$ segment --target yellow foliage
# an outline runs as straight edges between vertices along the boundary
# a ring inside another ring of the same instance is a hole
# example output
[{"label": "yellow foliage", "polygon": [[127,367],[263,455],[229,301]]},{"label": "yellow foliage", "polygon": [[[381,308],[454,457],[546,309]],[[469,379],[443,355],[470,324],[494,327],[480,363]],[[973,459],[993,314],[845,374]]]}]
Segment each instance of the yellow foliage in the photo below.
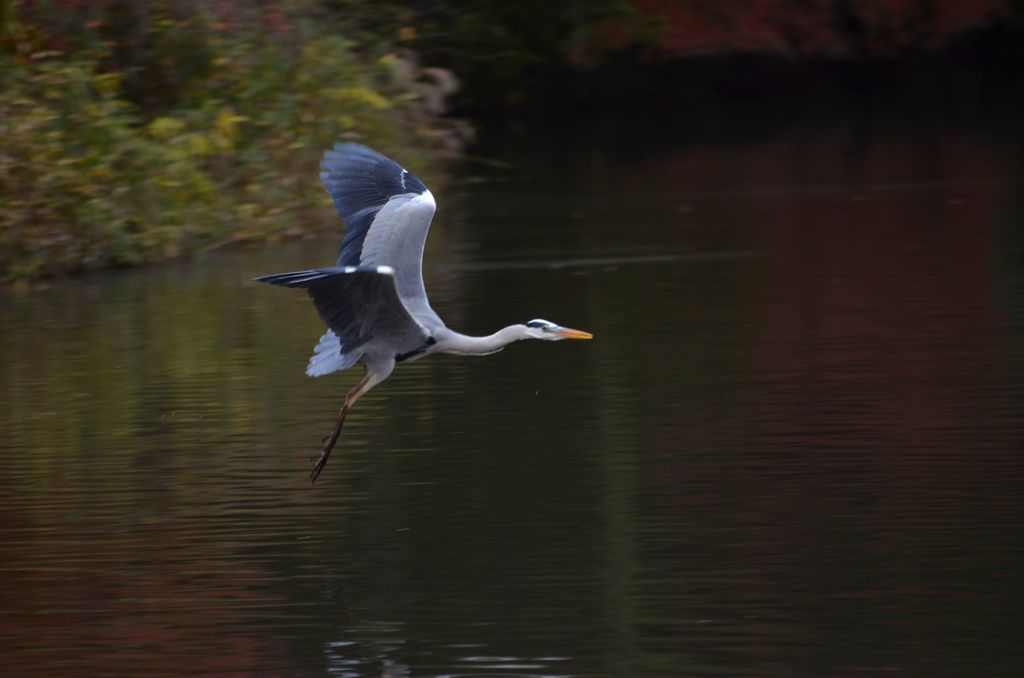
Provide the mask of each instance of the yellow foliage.
[{"label": "yellow foliage", "polygon": [[167,116],[154,119],[148,126],[148,130],[153,138],[159,141],[167,140],[181,132],[185,127],[184,122],[172,117]]},{"label": "yellow foliage", "polygon": [[216,128],[220,135],[226,139],[234,142],[240,138],[240,131],[238,125],[239,122],[249,121],[249,117],[237,115],[232,109],[227,109],[218,114],[216,121]]},{"label": "yellow foliage", "polygon": [[337,87],[324,89],[323,94],[332,99],[338,101],[348,101],[358,103],[368,104],[379,110],[387,109],[391,106],[390,102],[378,93],[366,88],[360,87]]}]

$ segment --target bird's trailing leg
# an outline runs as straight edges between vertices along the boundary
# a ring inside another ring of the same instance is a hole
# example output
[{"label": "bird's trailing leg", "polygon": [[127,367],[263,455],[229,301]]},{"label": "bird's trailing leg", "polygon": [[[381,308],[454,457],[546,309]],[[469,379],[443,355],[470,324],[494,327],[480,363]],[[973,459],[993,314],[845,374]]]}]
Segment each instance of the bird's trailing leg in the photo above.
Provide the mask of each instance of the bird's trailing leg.
[{"label": "bird's trailing leg", "polygon": [[331,434],[324,439],[325,443],[320,453],[314,457],[315,463],[310,476],[311,482],[315,482],[325,466],[332,450],[337,441],[345,418],[350,408],[365,391],[371,375],[367,374],[354,389],[349,392],[339,414],[337,422]]}]

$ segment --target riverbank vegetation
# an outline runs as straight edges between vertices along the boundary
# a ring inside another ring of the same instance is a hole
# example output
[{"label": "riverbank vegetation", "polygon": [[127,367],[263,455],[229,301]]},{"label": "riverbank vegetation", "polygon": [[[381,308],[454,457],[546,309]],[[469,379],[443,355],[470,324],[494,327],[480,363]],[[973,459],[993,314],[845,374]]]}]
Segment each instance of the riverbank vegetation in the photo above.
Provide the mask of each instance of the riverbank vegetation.
[{"label": "riverbank vegetation", "polygon": [[349,40],[321,29],[307,15],[278,12],[267,27],[259,14],[231,26],[194,7],[186,12],[153,3],[138,15],[139,3],[116,2],[78,18],[87,29],[81,33],[28,24],[7,5],[0,58],[0,279],[9,282],[81,270],[142,263],[235,241],[257,241],[298,234],[332,221],[329,198],[315,179],[321,150],[339,139],[355,139],[401,156],[413,168],[425,164],[427,144],[416,129],[423,122],[414,109],[415,94],[392,77],[393,56],[355,53]]}]

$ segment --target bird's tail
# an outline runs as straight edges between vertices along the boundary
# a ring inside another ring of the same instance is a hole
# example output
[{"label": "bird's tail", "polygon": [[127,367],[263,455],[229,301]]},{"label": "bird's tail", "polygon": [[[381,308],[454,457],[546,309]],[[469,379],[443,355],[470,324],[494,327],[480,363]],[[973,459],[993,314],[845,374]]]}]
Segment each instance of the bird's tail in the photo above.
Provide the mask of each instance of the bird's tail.
[{"label": "bird's tail", "polygon": [[330,330],[322,336],[319,343],[315,348],[307,366],[306,375],[312,377],[317,377],[350,368],[362,357],[362,353],[358,351],[346,354],[342,352],[341,342],[333,330]]}]

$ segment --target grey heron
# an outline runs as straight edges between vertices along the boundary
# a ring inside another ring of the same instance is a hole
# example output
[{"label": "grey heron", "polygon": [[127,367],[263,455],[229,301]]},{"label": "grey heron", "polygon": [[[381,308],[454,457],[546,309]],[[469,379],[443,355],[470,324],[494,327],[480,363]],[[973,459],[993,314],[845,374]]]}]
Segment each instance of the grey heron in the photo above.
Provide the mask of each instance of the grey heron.
[{"label": "grey heron", "polygon": [[366,376],[347,394],[332,433],[326,437],[310,474],[313,483],[323,469],[338,438],[346,416],[355,402],[390,375],[398,363],[416,360],[436,352],[464,355],[486,355],[502,350],[507,344],[524,339],[590,339],[593,335],[540,319],[512,325],[484,337],[467,336],[449,329],[429,305],[422,277],[422,259],[427,233],[437,205],[422,181],[393,161],[371,149],[355,143],[344,143],[324,152],[320,177],[348,229],[334,267],[263,276],[253,280],[280,286],[306,289],[328,331],[322,336],[306,369],[307,376],[319,377],[363,363]]}]

